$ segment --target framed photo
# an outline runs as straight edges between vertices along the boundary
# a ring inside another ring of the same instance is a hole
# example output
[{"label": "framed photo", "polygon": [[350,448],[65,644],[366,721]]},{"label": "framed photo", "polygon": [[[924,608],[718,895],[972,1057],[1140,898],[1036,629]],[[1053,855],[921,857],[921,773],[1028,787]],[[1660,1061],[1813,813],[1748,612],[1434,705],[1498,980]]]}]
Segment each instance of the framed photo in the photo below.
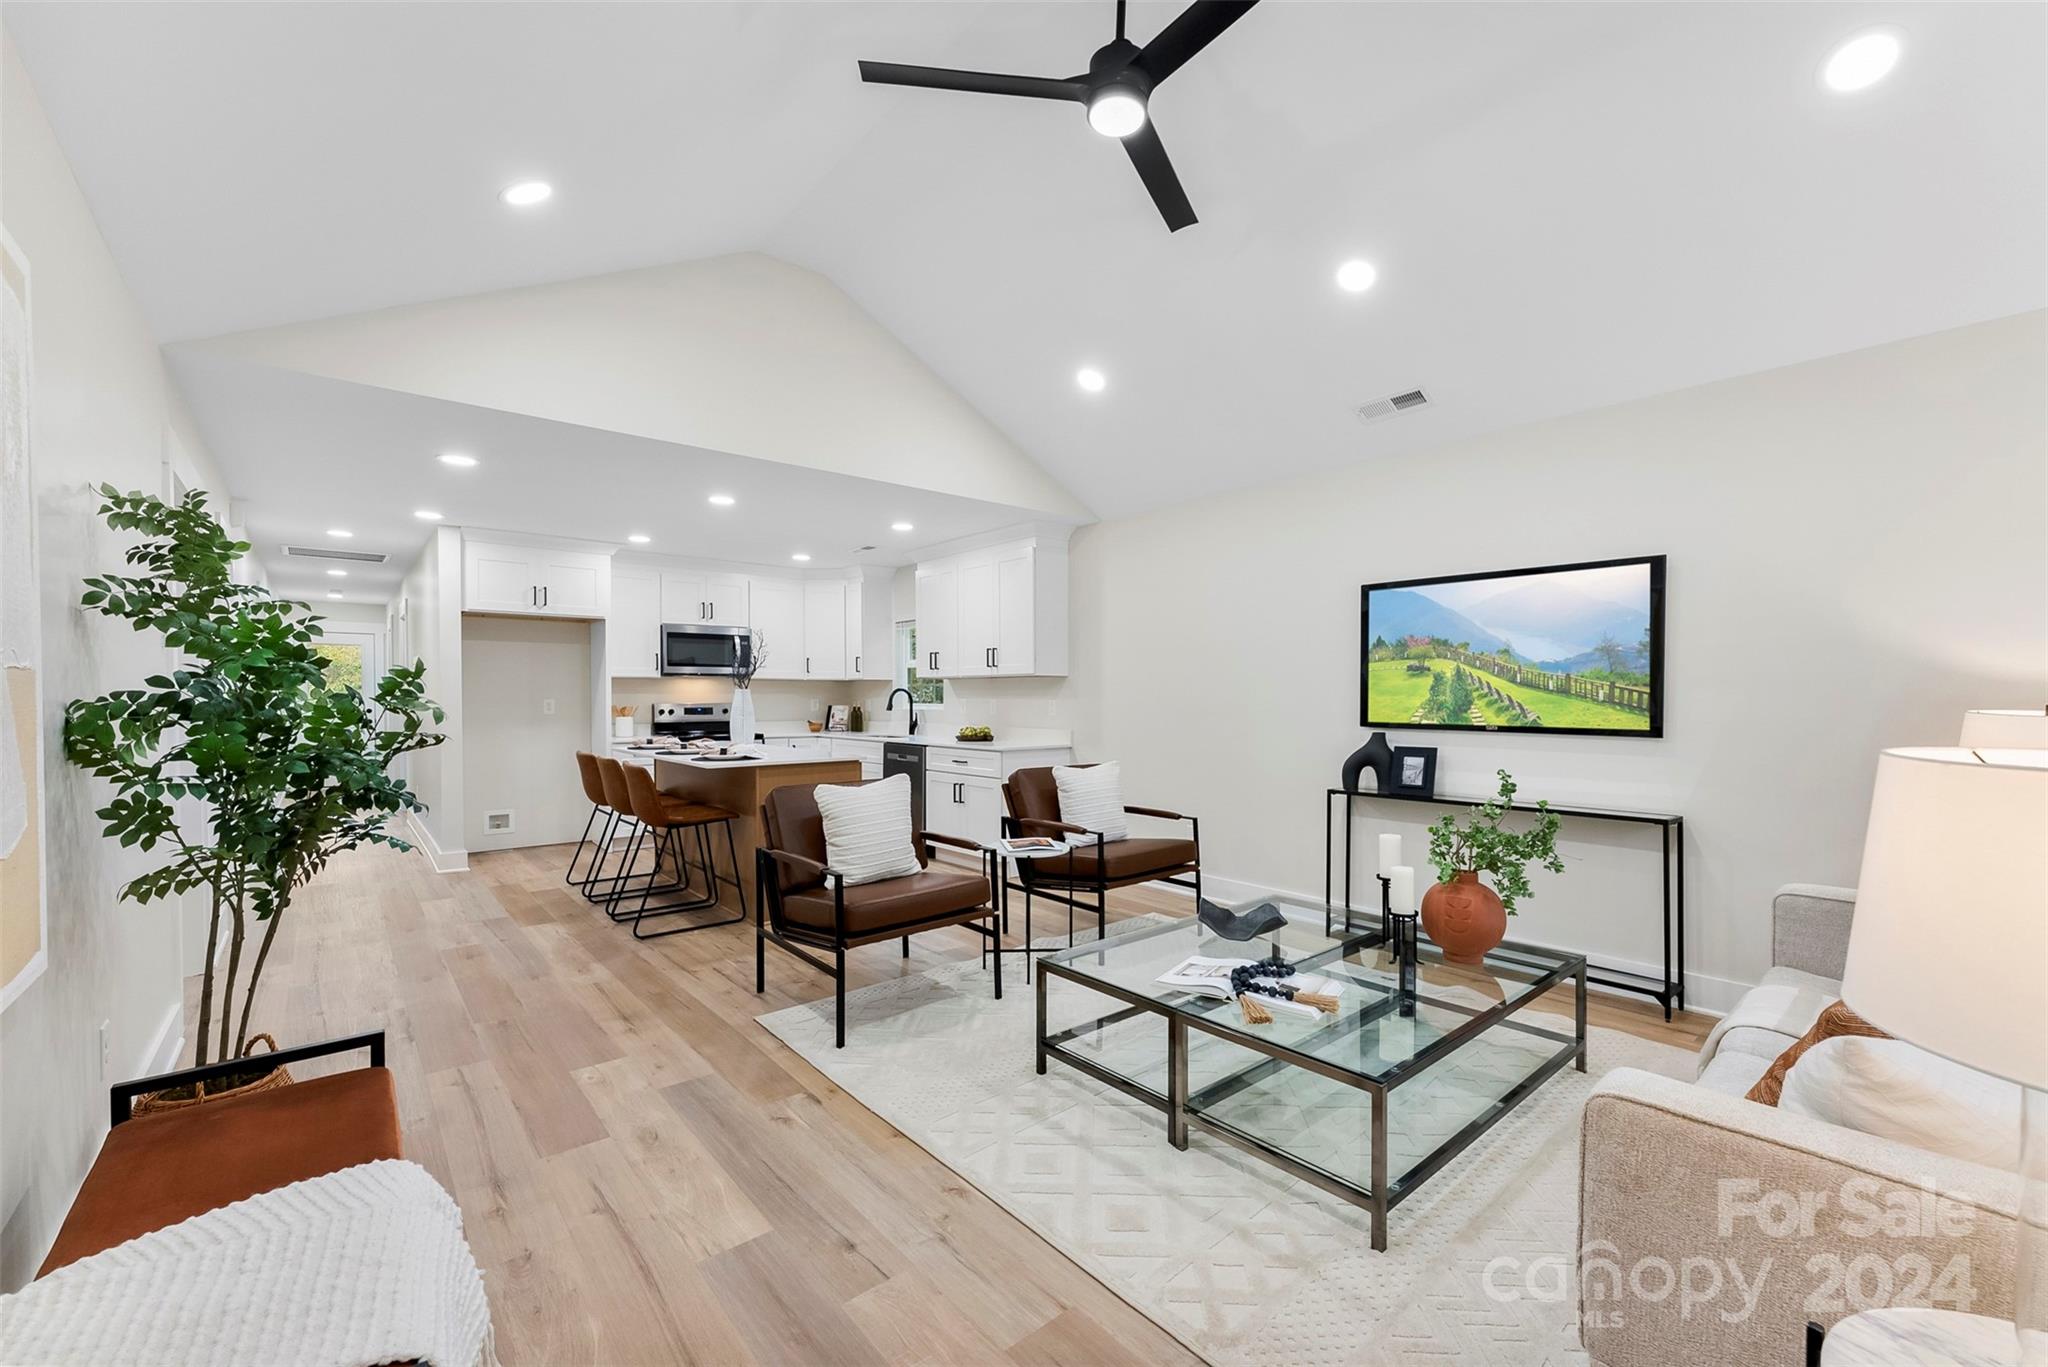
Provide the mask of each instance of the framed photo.
[{"label": "framed photo", "polygon": [[828,708],[826,727],[827,732],[848,732],[850,725],[851,704],[830,704]]},{"label": "framed photo", "polygon": [[1428,746],[1396,746],[1392,767],[1393,791],[1405,796],[1426,798],[1434,795],[1437,760],[1437,748]]}]

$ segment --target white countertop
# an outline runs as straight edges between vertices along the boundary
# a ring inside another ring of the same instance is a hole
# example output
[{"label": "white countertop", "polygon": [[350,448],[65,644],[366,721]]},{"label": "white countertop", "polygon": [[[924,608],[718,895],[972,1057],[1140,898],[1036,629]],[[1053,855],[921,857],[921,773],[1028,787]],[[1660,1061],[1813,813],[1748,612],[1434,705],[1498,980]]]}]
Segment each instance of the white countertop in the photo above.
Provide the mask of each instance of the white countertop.
[{"label": "white countertop", "polygon": [[783,728],[770,725],[759,728],[759,733],[772,740],[793,738],[834,739],[870,742],[1009,751],[1046,749],[1072,749],[1069,733],[1048,731],[1020,731],[1012,735],[998,734],[993,741],[967,742],[954,739],[950,728],[914,735],[902,735],[871,732],[811,732],[806,729]]},{"label": "white countertop", "polygon": [[[653,752],[652,758],[661,763],[673,764],[708,771],[836,762],[828,757],[790,753],[778,755],[772,752],[762,756],[743,759],[706,759],[692,756]],[[855,761],[847,760],[837,762],[851,763]]]}]

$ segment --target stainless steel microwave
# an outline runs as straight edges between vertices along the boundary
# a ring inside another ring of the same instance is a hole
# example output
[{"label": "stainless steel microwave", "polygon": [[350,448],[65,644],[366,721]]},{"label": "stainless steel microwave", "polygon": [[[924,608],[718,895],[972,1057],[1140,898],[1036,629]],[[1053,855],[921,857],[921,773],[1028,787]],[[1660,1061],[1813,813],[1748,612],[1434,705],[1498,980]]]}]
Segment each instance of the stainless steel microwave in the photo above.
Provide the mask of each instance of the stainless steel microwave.
[{"label": "stainless steel microwave", "polygon": [[711,676],[734,676],[752,657],[752,633],[748,628],[664,623],[661,629],[660,660],[662,675]]}]

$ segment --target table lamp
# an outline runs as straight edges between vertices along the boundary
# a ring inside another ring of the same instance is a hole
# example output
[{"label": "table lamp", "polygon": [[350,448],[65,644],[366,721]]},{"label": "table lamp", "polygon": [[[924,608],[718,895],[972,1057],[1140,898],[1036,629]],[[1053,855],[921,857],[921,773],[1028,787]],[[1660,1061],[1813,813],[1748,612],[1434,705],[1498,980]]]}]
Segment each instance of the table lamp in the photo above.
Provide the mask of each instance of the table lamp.
[{"label": "table lamp", "polygon": [[2015,1306],[2021,1363],[2048,1362],[2048,749],[1887,749],[1879,758],[1842,991],[1849,1008],[1882,1030],[1951,1061],[2020,1084],[2022,1093],[2020,1221]]},{"label": "table lamp", "polygon": [[2048,749],[2048,707],[2029,709],[1974,709],[1965,712],[1958,746],[1967,749]]}]

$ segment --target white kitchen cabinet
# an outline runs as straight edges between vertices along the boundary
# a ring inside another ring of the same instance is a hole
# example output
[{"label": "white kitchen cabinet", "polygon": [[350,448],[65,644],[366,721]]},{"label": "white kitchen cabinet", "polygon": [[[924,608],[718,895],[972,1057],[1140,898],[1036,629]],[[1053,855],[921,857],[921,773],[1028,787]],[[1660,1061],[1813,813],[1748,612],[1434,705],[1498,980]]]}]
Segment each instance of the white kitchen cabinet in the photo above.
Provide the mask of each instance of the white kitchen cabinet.
[{"label": "white kitchen cabinet", "polygon": [[[993,844],[1001,830],[1002,801],[1000,780],[927,773],[926,828],[930,832],[972,840],[981,844]],[[967,855],[965,851],[946,851],[950,855]]]},{"label": "white kitchen cabinet", "polygon": [[844,679],[850,677],[847,635],[846,582],[823,580],[803,583],[803,677],[815,679]]},{"label": "white kitchen cabinet", "polygon": [[960,567],[956,559],[929,563],[919,563],[916,573],[916,594],[917,670],[922,675],[942,677],[959,672],[956,666],[960,604]]},{"label": "white kitchen cabinet", "polygon": [[1045,538],[1033,538],[965,552],[917,566],[919,666],[926,673],[947,677],[999,675],[1065,675],[1068,671],[1067,561],[1064,544]]},{"label": "white kitchen cabinet", "polygon": [[756,577],[748,581],[750,624],[755,633],[755,649],[766,653],[757,677],[773,679],[801,679],[806,677],[804,640],[805,612],[804,586],[801,581]]},{"label": "white kitchen cabinet", "polygon": [[864,570],[859,577],[846,583],[846,618],[848,677],[852,679],[889,680],[893,678],[895,639],[893,600],[894,570]]},{"label": "white kitchen cabinet", "polygon": [[749,582],[746,576],[706,572],[665,570],[661,572],[663,622],[684,625],[696,624],[744,627],[750,625]]},{"label": "white kitchen cabinet", "polygon": [[464,538],[463,611],[585,619],[606,618],[610,607],[611,558],[605,554]]},{"label": "white kitchen cabinet", "polygon": [[664,620],[662,603],[663,577],[658,571],[637,567],[619,567],[613,572],[611,606],[606,618],[606,650],[609,672],[612,677],[658,677],[660,673],[660,628]]}]

